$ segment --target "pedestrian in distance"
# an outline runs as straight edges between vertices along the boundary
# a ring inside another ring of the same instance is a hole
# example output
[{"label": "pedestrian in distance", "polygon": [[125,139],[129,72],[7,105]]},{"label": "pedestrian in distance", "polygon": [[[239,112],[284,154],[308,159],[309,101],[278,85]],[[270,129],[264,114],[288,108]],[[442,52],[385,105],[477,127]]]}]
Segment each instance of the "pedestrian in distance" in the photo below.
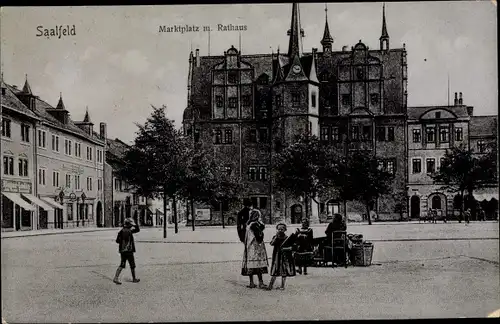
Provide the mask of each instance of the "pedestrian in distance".
[{"label": "pedestrian in distance", "polygon": [[471,210],[472,209],[468,208],[467,209],[464,213],[465,220],[465,224],[469,224],[470,219],[471,215]]},{"label": "pedestrian in distance", "polygon": [[253,209],[250,213],[250,217],[247,223],[245,234],[245,239],[244,241],[245,245],[243,257],[241,275],[249,277],[250,281],[248,288],[253,288],[257,287],[254,282],[254,275],[257,275],[259,282],[259,288],[267,288],[263,281],[262,275],[268,273],[268,259],[264,239],[264,232],[265,226],[261,220],[261,214],[259,210]]},{"label": "pedestrian in distance", "polygon": [[272,290],[275,281],[278,276],[281,276],[281,287],[276,288],[281,290],[285,289],[286,279],[287,277],[291,277],[296,275],[295,265],[291,246],[283,246],[283,243],[287,240],[288,236],[286,234],[287,229],[286,224],[282,223],[278,223],[276,227],[277,232],[273,237],[270,243],[270,245],[274,247],[273,250],[271,271],[270,273],[271,277],[270,282],[267,288],[268,290]]},{"label": "pedestrian in distance", "polygon": [[245,200],[244,198],[244,208],[238,213],[237,220],[237,230],[240,241],[243,243],[245,242],[245,235],[247,223],[249,219],[250,215],[250,211],[252,210],[252,204],[251,200],[246,198]]},{"label": "pedestrian in distance", "polygon": [[136,278],[135,267],[136,269],[134,254],[136,252],[134,239],[133,234],[138,233],[140,230],[139,226],[130,218],[126,218],[124,222],[123,227],[118,233],[116,240],[116,243],[119,244],[119,252],[121,256],[121,262],[116,272],[113,282],[116,284],[120,285],[119,277],[121,272],[126,266],[126,262],[130,263],[129,264],[132,276],[132,282],[136,283],[140,281],[140,279]]}]

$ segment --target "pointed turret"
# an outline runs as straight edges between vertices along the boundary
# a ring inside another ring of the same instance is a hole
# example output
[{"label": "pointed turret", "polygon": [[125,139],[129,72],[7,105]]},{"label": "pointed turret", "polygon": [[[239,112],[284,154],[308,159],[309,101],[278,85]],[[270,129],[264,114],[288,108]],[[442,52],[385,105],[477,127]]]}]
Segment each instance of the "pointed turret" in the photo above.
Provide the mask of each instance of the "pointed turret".
[{"label": "pointed turret", "polygon": [[66,110],[65,107],[65,106],[62,99],[62,93],[60,93],[60,98],[58,103],[56,107],[56,109]]},{"label": "pointed turret", "polygon": [[327,6],[325,3],[325,23],[324,34],[322,39],[320,43],[322,44],[323,48],[323,52],[331,52],[332,50],[332,45],[334,41],[333,38],[330,33],[329,29],[327,11],[328,11]]},{"label": "pointed turret", "polygon": [[301,28],[300,19],[299,5],[297,3],[293,3],[292,12],[291,23],[291,27],[288,31],[289,41],[288,56],[291,60],[292,58],[297,55],[301,58],[303,50],[302,47],[302,37],[304,37],[304,30]]},{"label": "pointed turret", "polygon": [[86,108],[86,111],[83,122],[86,123],[91,123],[90,116],[89,118],[88,105]]},{"label": "pointed turret", "polygon": [[383,14],[382,31],[380,39],[379,37],[380,43],[380,50],[384,50],[385,51],[389,50],[389,36],[387,30],[386,20],[385,13],[385,2],[383,5]]},{"label": "pointed turret", "polygon": [[23,95],[24,94],[27,94],[32,95],[31,87],[30,86],[27,78],[27,74],[26,73],[26,77],[24,86],[22,90]]}]

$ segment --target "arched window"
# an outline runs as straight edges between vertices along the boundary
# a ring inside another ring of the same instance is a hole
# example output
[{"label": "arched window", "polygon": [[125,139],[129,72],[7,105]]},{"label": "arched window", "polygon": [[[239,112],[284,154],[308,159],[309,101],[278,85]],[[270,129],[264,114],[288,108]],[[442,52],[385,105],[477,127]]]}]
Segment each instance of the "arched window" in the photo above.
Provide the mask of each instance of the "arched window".
[{"label": "arched window", "polygon": [[440,197],[436,195],[432,199],[432,209],[439,209],[443,208],[441,206],[441,197]]}]

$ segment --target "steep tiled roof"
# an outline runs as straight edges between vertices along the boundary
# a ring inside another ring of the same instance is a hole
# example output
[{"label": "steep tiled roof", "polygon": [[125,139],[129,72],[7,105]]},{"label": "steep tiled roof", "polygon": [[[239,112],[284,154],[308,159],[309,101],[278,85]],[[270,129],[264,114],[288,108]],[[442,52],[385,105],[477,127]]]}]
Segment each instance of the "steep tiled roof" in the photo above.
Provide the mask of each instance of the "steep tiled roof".
[{"label": "steep tiled roof", "polygon": [[1,105],[6,108],[10,109],[27,116],[35,119],[39,118],[19,100],[13,91],[19,91],[9,85],[5,84],[2,80],[1,87],[6,89],[5,94],[1,96]]},{"label": "steep tiled roof", "polygon": [[[46,123],[51,126],[59,129],[65,131],[72,133],[72,134],[86,139],[97,143],[102,145],[105,143],[97,136],[88,134],[79,127],[69,118],[67,124],[62,123],[46,111],[55,108],[46,102],[37,97],[36,97],[35,108],[34,113],[39,117]],[[11,90],[15,94],[22,92],[14,87],[7,84],[7,88]],[[29,111],[29,108],[24,107]]]},{"label": "steep tiled roof", "polygon": [[465,118],[469,116],[467,110],[467,106],[424,106],[420,107],[407,107],[408,120],[417,120],[421,118],[424,114],[431,110],[438,109],[444,109],[449,111],[455,115],[459,118]]},{"label": "steep tiled roof", "polygon": [[[211,71],[213,67],[225,60],[224,56],[199,56],[199,67],[196,66],[196,58],[194,58],[192,74],[191,93],[191,100],[193,107],[199,109],[201,119],[209,119],[211,115],[210,103],[211,97],[211,86],[212,78]],[[285,77],[290,67],[289,58],[284,54],[253,54],[251,55],[241,55],[241,61],[250,64],[254,69],[254,79],[256,80],[263,74],[267,74],[270,80],[273,80],[273,55],[276,59],[278,55]],[[327,55],[322,52],[317,52],[316,67],[317,75],[326,70],[336,75],[336,68],[342,59],[351,57],[353,51],[333,51]],[[382,52],[378,50],[369,50],[368,54],[379,57],[384,61],[384,71],[390,74],[400,72],[400,62],[404,49],[396,49],[391,50],[383,55],[378,55]],[[311,66],[312,52],[304,52],[301,59],[305,74],[309,76]],[[190,116],[190,113],[186,115]]]},{"label": "steep tiled roof", "polygon": [[120,159],[124,157],[125,153],[129,147],[130,146],[126,144],[118,139],[107,139],[107,153],[111,154],[113,158],[118,159]]},{"label": "steep tiled roof", "polygon": [[471,137],[478,137],[493,136],[491,135],[497,136],[497,123],[498,119],[497,116],[472,116],[470,122],[470,129],[469,127]]}]

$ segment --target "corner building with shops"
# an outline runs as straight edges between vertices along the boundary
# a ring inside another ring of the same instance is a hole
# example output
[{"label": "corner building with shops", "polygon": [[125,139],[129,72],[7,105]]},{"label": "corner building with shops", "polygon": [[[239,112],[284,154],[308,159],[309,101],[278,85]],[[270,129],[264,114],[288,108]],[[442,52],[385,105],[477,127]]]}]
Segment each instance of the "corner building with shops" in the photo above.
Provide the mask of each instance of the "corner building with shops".
[{"label": "corner building with shops", "polygon": [[[2,184],[2,196],[3,218],[2,231],[18,230],[104,226],[104,206],[103,183],[105,144],[106,123],[100,123],[100,133],[94,132],[94,126],[87,111],[82,121],[72,121],[61,96],[56,106],[52,106],[32,93],[30,85],[27,78],[24,87],[20,89],[2,82],[2,94],[9,98],[10,109],[16,107],[18,118],[24,113],[24,121],[19,128],[21,137],[17,135],[18,129],[16,122],[7,132],[7,122],[2,121],[2,154],[4,162],[3,173],[8,172]],[[11,147],[23,148],[21,151],[4,150],[4,141]],[[11,164],[10,155],[18,155],[16,162]],[[35,116],[31,126],[25,117]],[[13,205],[14,215],[13,222],[9,217]],[[18,187],[10,184],[13,180],[17,181]],[[28,213],[32,213],[32,221],[28,221]],[[8,198],[12,203],[5,201],[4,197]],[[19,225],[18,214],[22,216]],[[9,179],[16,176],[21,179]],[[12,192],[13,186],[17,189]]]},{"label": "corner building with shops", "polygon": [[[255,54],[243,54],[232,46],[221,56],[200,56],[198,49],[189,56],[188,100],[183,119],[184,132],[192,136],[197,145],[210,147],[228,172],[238,175],[248,189],[254,206],[262,211],[265,223],[281,221],[298,224],[306,214],[304,200],[292,198],[272,190],[272,158],[280,148],[295,141],[302,134],[311,133],[344,154],[357,150],[367,150],[380,158],[380,166],[393,174],[393,193],[379,199],[370,207],[380,220],[400,219],[399,207],[406,204],[407,159],[406,154],[407,67],[405,47],[391,49],[384,8],[382,14],[382,29],[378,48],[370,49],[360,40],[354,47],[343,46],[341,50],[333,50],[334,39],[329,30],[327,14],[323,36],[317,35],[323,50],[312,48],[310,52],[304,52],[302,44],[305,34],[301,26],[299,4],[292,4],[291,28],[288,32],[289,44],[287,53]],[[320,197],[308,203],[310,223],[326,222],[334,212],[343,212],[343,203],[336,197]],[[235,219],[240,206],[217,206],[196,206],[202,218],[197,220],[198,224],[221,224],[221,212],[226,219]],[[360,202],[347,202],[347,213],[349,218],[365,218],[365,208]]]}]

